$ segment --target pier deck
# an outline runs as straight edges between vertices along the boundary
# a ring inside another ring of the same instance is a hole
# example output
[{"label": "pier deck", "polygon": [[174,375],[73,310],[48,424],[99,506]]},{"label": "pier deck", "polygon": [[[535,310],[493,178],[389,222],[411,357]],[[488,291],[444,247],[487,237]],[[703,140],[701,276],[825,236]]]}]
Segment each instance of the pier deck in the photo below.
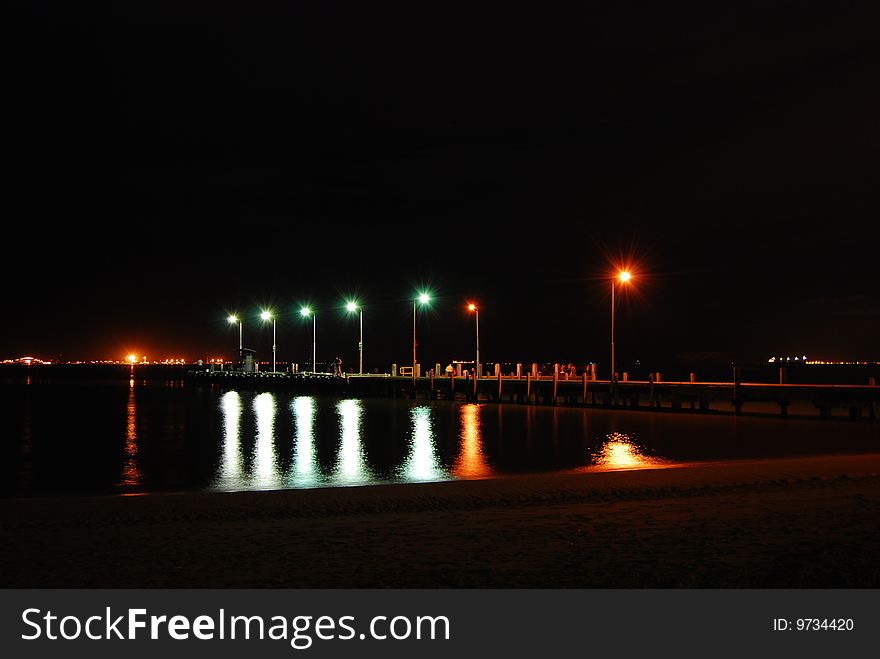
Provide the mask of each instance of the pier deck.
[{"label": "pier deck", "polygon": [[453,400],[478,402],[674,411],[689,411],[698,413],[763,414],[813,416],[823,419],[844,416],[854,420],[863,419],[876,420],[880,399],[880,387],[872,385],[830,384],[775,384],[740,382],[672,382],[591,380],[586,376],[572,378],[544,376],[441,377],[405,377],[380,374],[335,376],[319,373],[255,373],[194,371],[189,374],[193,382],[261,389],[284,388],[308,394],[326,394],[350,396]]}]

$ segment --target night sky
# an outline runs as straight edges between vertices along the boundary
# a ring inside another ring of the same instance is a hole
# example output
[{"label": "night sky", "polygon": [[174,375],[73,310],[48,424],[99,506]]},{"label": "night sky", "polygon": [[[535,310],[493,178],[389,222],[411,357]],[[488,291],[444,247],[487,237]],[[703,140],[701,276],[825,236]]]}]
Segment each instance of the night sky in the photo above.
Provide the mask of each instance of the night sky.
[{"label": "night sky", "polygon": [[617,332],[618,360],[662,364],[700,360],[764,360],[772,354],[880,359],[880,290],[878,286],[880,106],[875,3],[775,2],[708,3],[594,2],[571,14],[542,8],[487,11],[451,4],[179,0],[109,3],[101,11],[75,3],[18,2],[5,26],[5,98],[2,358],[29,354],[56,359],[121,359],[132,349],[152,358],[234,356],[238,335],[224,320],[231,310],[245,316],[245,343],[269,358],[272,338],[255,317],[266,304],[278,311],[279,359],[307,362],[312,331],[295,312],[307,300],[318,309],[318,358],[356,362],[356,326],[338,307],[355,293],[365,306],[365,365],[370,369],[411,359],[412,295],[427,286],[438,298],[419,319],[420,362],[470,358],[474,326],[463,305],[472,298],[481,305],[481,347],[484,360],[608,362],[610,279],[618,262],[632,265],[634,283],[620,298]]}]

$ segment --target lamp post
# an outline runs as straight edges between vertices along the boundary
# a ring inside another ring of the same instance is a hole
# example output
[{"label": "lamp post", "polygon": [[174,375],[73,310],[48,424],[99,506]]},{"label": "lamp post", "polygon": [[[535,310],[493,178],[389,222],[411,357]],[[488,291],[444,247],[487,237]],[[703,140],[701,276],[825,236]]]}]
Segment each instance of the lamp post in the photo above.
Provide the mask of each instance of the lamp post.
[{"label": "lamp post", "polygon": [[266,310],[261,313],[261,319],[264,321],[272,320],[273,332],[273,344],[272,351],[273,349],[272,373],[276,372],[276,318],[270,311]]},{"label": "lamp post", "polygon": [[304,307],[299,311],[303,317],[307,317],[311,316],[313,321],[312,361],[312,374],[316,373],[316,314],[308,307]]},{"label": "lamp post", "polygon": [[239,323],[239,358],[240,360],[243,350],[243,340],[242,342],[243,335],[242,324],[243,326],[242,320],[232,313],[227,319],[230,324]]},{"label": "lamp post", "polygon": [[426,293],[421,293],[416,300],[413,301],[413,365],[412,376],[414,381],[416,379],[417,351],[416,328],[417,302],[424,306],[430,301],[430,296]]},{"label": "lamp post", "polygon": [[363,309],[355,301],[350,301],[346,304],[346,308],[349,313],[357,311],[359,312],[359,324],[360,328],[359,335],[359,375],[363,375]]},{"label": "lamp post", "polygon": [[611,370],[610,381],[613,383],[615,379],[615,355],[614,332],[615,308],[615,291],[616,281],[618,280],[623,284],[631,280],[631,273],[625,270],[620,272],[616,278],[612,279],[611,288]]},{"label": "lamp post", "polygon": [[476,354],[475,373],[477,378],[481,377],[480,355],[479,342],[479,309],[474,302],[468,305],[468,310],[475,313],[476,329]]}]

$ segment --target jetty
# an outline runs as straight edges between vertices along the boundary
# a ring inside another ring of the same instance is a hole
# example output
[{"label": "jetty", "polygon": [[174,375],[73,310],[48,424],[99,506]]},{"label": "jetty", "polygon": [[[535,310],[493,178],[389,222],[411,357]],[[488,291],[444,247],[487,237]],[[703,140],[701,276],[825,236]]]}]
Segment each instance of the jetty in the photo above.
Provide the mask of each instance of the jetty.
[{"label": "jetty", "polygon": [[775,384],[741,381],[739,368],[734,368],[731,381],[698,382],[692,375],[689,381],[663,381],[658,372],[645,380],[599,380],[588,371],[572,377],[557,365],[551,375],[538,375],[533,372],[506,374],[499,372],[481,377],[471,374],[429,375],[365,374],[287,373],[203,370],[189,371],[188,378],[195,383],[253,389],[289,389],[305,394],[460,401],[482,403],[580,407],[678,412],[776,415],[781,416],[811,416],[821,419],[844,418],[875,421],[880,403],[880,388],[872,377],[867,384]]}]

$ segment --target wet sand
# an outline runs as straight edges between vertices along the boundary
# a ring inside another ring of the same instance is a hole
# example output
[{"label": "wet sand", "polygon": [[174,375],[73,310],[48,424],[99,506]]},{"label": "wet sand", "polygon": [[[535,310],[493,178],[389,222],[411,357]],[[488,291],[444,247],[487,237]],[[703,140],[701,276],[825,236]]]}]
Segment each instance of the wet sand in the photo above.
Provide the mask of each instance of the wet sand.
[{"label": "wet sand", "polygon": [[785,587],[880,587],[880,453],[875,454],[713,463],[653,470],[531,475],[477,481],[267,492],[161,494],[132,497],[9,499],[0,501],[0,587]]}]

